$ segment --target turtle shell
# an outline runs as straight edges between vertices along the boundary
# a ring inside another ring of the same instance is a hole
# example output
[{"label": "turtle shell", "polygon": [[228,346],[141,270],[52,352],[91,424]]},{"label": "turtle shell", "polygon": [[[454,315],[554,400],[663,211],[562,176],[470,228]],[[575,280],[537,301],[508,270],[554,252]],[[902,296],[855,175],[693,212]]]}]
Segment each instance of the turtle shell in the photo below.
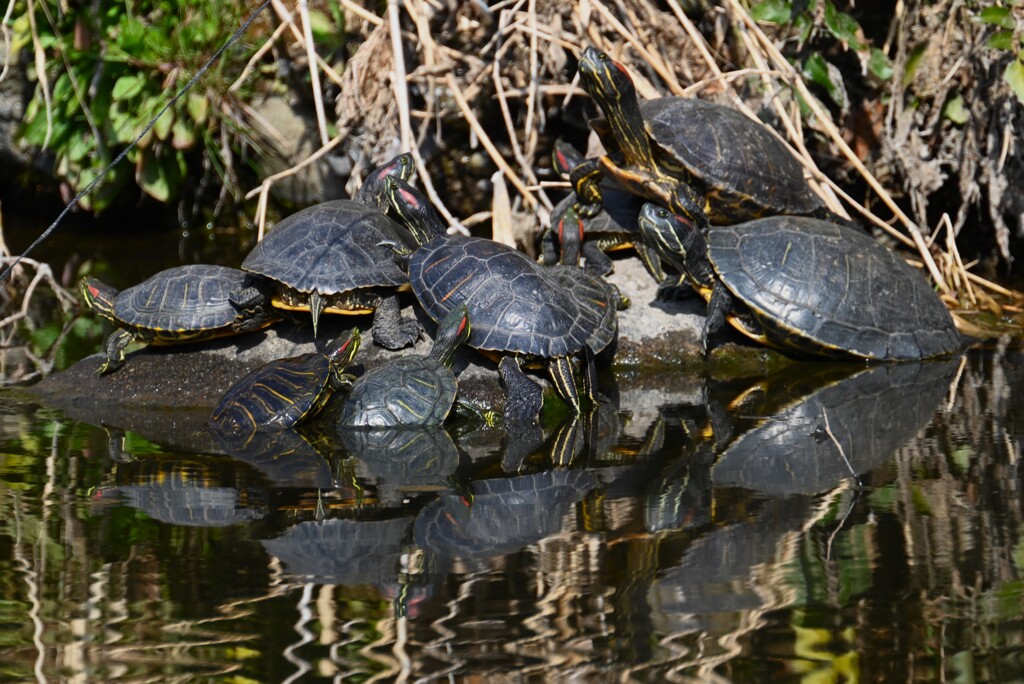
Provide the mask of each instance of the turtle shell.
[{"label": "turtle shell", "polygon": [[354,383],[340,413],[339,425],[353,427],[391,427],[403,425],[439,425],[444,422],[455,400],[457,389],[456,377],[447,366],[433,359],[420,356],[406,356],[389,361],[369,371]]},{"label": "turtle shell", "polygon": [[[822,201],[810,188],[804,179],[803,168],[782,142],[765,129],[734,109],[696,98],[664,97],[640,103],[645,125],[652,140],[689,173],[704,183],[713,219],[717,222],[742,221],[770,214],[809,214],[824,207]],[[665,168],[664,173],[678,175],[673,168]]]},{"label": "turtle shell", "polygon": [[568,356],[579,352],[601,325],[601,316],[581,302],[575,288],[567,288],[543,273],[543,269],[523,253],[500,243],[483,238],[453,236],[433,240],[415,251],[409,261],[409,280],[414,293],[428,315],[438,322],[459,302],[465,302],[472,322],[472,330],[468,345],[477,349],[518,353],[544,358]]},{"label": "turtle shell", "polygon": [[812,218],[776,216],[707,231],[708,255],[719,278],[733,295],[749,307],[770,341],[784,348],[821,355],[847,355],[880,360],[917,359],[956,353],[963,345],[950,314],[924,277],[896,254],[871,237],[852,228]]},{"label": "turtle shell", "polygon": [[559,286],[571,292],[581,307],[581,314],[589,320],[596,319],[598,323],[587,340],[587,344],[596,355],[611,344],[617,335],[617,301],[621,296],[610,284],[600,277],[575,266],[557,264],[546,269],[545,274]]},{"label": "turtle shell", "polygon": [[230,295],[248,285],[253,277],[241,270],[215,265],[196,264],[176,267],[161,271],[143,282],[120,292],[113,301],[113,317],[119,325],[143,333],[142,337],[156,341],[179,341],[228,333],[242,313],[229,300]]},{"label": "turtle shell", "polygon": [[384,243],[398,243],[411,249],[415,246],[406,230],[382,213],[351,200],[337,200],[319,204],[295,213],[283,220],[258,243],[242,263],[242,270],[263,275],[302,295],[316,292],[328,300],[327,311],[344,312],[369,303],[347,300],[339,295],[371,287],[397,288],[408,282],[405,274],[395,261],[393,249]]},{"label": "turtle shell", "polygon": [[244,435],[261,430],[278,430],[292,427],[321,408],[329,393],[332,360],[324,353],[314,352],[293,357],[274,360],[249,373],[227,390],[211,416],[211,424],[223,433]]}]

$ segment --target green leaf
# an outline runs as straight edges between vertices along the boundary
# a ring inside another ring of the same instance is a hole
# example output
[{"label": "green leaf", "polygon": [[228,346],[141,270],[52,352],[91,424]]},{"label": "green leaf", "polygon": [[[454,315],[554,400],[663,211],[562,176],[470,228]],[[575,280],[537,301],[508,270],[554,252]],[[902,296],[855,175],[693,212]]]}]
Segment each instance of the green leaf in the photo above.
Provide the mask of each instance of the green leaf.
[{"label": "green leaf", "polygon": [[145,86],[146,82],[144,77],[137,75],[129,75],[118,78],[115,84],[112,93],[113,100],[125,100],[134,97],[142,92]]},{"label": "green leaf", "polygon": [[947,99],[943,107],[943,116],[958,125],[963,125],[969,120],[970,114],[964,104],[963,96],[959,93]]},{"label": "green leaf", "polygon": [[905,70],[902,79],[902,84],[905,88],[912,83],[917,71],[921,64],[922,58],[927,49],[927,43],[923,42],[914,47],[911,51],[907,59]]},{"label": "green leaf", "polygon": [[818,53],[813,53],[804,64],[804,75],[813,82],[825,88],[832,100],[845,109],[847,102],[845,86],[841,72],[836,66],[828,62]]},{"label": "green leaf", "polygon": [[886,54],[882,50],[872,47],[870,53],[868,64],[868,68],[871,74],[883,81],[888,81],[892,78],[894,71],[891,62]]},{"label": "green leaf", "polygon": [[71,137],[68,142],[66,154],[71,161],[75,162],[79,162],[92,154],[95,149],[94,140],[92,135],[77,135]]},{"label": "green leaf", "polygon": [[175,120],[175,112],[171,109],[163,113],[155,122],[152,131],[159,140],[166,140],[171,130],[172,125]]},{"label": "green leaf", "polygon": [[173,157],[166,157],[160,160],[150,153],[142,156],[141,165],[137,172],[137,179],[144,191],[149,195],[161,202],[168,202],[177,188],[180,178]]},{"label": "green leaf", "polygon": [[1013,60],[1007,67],[1004,73],[1003,77],[1021,103],[1024,103],[1024,50],[1018,53],[1017,59]]},{"label": "green leaf", "polygon": [[756,21],[760,21],[777,24],[783,24],[788,22],[791,18],[792,9],[791,2],[784,0],[764,0],[751,7],[750,12],[750,16]]},{"label": "green leaf", "polygon": [[856,21],[851,15],[838,11],[832,2],[827,1],[825,5],[825,24],[831,34],[840,40],[848,43],[855,49],[860,49],[861,45],[857,37],[860,27]]},{"label": "green leaf", "polygon": [[1013,29],[1016,25],[1010,9],[1008,7],[990,6],[985,8],[979,13],[978,18],[984,23],[998,26],[1005,29]]},{"label": "green leaf", "polygon": [[175,149],[180,150],[188,149],[194,146],[196,138],[194,126],[188,121],[179,118],[175,120],[172,130],[172,145]]},{"label": "green leaf", "polygon": [[144,51],[146,46],[146,28],[139,20],[125,16],[121,23],[119,40],[115,41],[119,48],[132,55],[137,55]]},{"label": "green leaf", "polygon": [[209,101],[205,95],[201,93],[191,92],[187,95],[186,106],[188,112],[193,121],[197,124],[202,124],[206,121],[209,110]]},{"label": "green leaf", "polygon": [[986,42],[986,46],[993,49],[1004,50],[1012,50],[1014,46],[1013,37],[1013,31],[997,31],[989,36]]}]

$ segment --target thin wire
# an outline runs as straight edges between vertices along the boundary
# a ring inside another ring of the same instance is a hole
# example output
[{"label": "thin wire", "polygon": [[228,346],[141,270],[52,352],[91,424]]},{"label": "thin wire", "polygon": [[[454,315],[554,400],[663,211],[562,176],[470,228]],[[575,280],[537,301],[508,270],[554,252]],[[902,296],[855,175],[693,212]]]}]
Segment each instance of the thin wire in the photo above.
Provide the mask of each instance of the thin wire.
[{"label": "thin wire", "polygon": [[22,254],[17,256],[0,274],[0,281],[4,280],[13,270],[23,258],[27,256],[43,242],[57,227],[63,219],[79,201],[91,191],[138,143],[151,129],[163,114],[183,97],[204,74],[219,58],[228,47],[234,43],[264,9],[271,4],[272,0],[265,0],[249,17],[178,92],[164,106],[135,139],[131,142],[83,189],[69,202],[55,220]]}]

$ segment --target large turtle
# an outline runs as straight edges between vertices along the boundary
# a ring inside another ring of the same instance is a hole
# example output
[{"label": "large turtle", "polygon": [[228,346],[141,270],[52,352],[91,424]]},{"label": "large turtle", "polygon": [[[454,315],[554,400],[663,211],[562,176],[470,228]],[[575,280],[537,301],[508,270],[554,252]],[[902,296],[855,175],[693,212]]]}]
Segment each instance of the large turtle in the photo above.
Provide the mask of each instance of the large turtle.
[{"label": "large turtle", "polygon": [[339,415],[338,424],[344,427],[391,427],[405,425],[441,425],[447,417],[456,399],[457,381],[450,367],[455,352],[469,338],[471,329],[468,311],[463,304],[452,308],[438,325],[433,346],[428,356],[409,355],[388,361],[369,371],[354,382]]},{"label": "large turtle", "polygon": [[809,215],[835,219],[805,181],[802,167],[781,141],[767,130],[731,108],[694,98],[664,97],[641,102],[626,68],[592,46],[586,47],[578,63],[581,83],[601,109],[605,118],[595,124],[610,154],[576,166],[571,175],[584,215],[596,213],[601,205],[600,179],[606,174],[633,192],[700,223],[706,217],[714,224],[735,223],[774,214]]},{"label": "large turtle", "polygon": [[254,370],[229,388],[211,415],[210,422],[215,429],[227,435],[244,436],[260,431],[285,430],[316,415],[326,404],[332,393],[350,384],[350,377],[344,374],[360,345],[360,332],[354,328],[334,342],[326,353],[314,352],[272,361]]},{"label": "large turtle", "polygon": [[[96,314],[113,322],[118,327],[105,341],[106,362],[97,370],[101,374],[111,373],[124,365],[126,345],[133,341],[159,345],[175,344],[258,330],[280,319],[270,306],[265,293],[269,288],[262,278],[225,266],[197,264],[169,268],[130,288],[120,291],[92,277],[83,278],[81,292],[86,305]],[[240,290],[245,294],[240,298],[235,294]]]},{"label": "large turtle", "polygon": [[[386,181],[393,210],[403,219],[420,245],[408,258],[409,281],[414,294],[430,318],[441,321],[451,309],[464,302],[473,323],[467,346],[502,356],[498,366],[506,385],[505,418],[512,420],[536,418],[541,402],[541,389],[521,371],[520,362],[535,359],[545,363],[557,392],[577,414],[581,408],[571,358],[579,353],[585,357],[588,368],[593,368],[593,351],[587,344],[606,320],[594,303],[583,303],[577,290],[545,274],[541,267],[524,254],[504,244],[483,238],[447,235],[445,227],[420,192],[400,179],[390,178]],[[585,388],[592,401],[593,383],[588,381]],[[585,377],[592,378],[592,370]]]},{"label": "large turtle", "polygon": [[397,349],[413,344],[420,334],[418,323],[401,318],[398,291],[407,286],[407,276],[393,260],[393,252],[385,244],[398,243],[413,246],[406,230],[377,209],[383,180],[390,172],[401,176],[409,166],[392,161],[385,165],[388,174],[377,170],[366,180],[374,189],[358,194],[362,201],[336,200],[319,204],[300,211],[284,219],[257,244],[241,264],[243,270],[262,275],[280,284],[273,298],[274,307],[311,312],[315,337],[320,313],[361,314],[374,312],[372,335],[377,344],[389,349]]},{"label": "large turtle", "polygon": [[774,216],[702,232],[694,223],[650,202],[641,210],[640,223],[645,239],[668,261],[680,269],[709,304],[702,335],[702,348],[706,353],[708,338],[727,320],[748,337],[779,349],[818,356],[890,360],[920,359],[956,353],[964,346],[948,310],[922,275],[891,251],[863,232],[846,226],[808,217]]}]

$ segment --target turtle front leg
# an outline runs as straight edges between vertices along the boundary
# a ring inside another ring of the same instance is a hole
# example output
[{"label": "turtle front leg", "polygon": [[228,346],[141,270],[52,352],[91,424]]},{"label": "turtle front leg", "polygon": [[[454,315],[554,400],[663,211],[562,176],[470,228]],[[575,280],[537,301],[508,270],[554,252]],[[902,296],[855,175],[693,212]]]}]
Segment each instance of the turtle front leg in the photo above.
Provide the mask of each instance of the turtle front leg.
[{"label": "turtle front leg", "polygon": [[511,356],[504,356],[499,363],[499,373],[506,390],[506,398],[503,415],[505,422],[534,421],[538,419],[543,402],[542,388],[535,382],[525,375],[519,365],[518,360]]},{"label": "turtle front leg", "polygon": [[134,340],[133,335],[126,330],[122,329],[117,329],[107,338],[104,344],[104,348],[106,359],[105,363],[97,369],[97,374],[104,375],[116,371],[124,365],[125,361],[125,349],[129,343]]},{"label": "turtle front leg", "polygon": [[580,400],[576,386],[572,363],[569,357],[563,356],[551,359],[548,365],[549,374],[558,393],[567,403],[575,414],[581,413]]},{"label": "turtle front leg", "polygon": [[588,242],[584,241],[581,251],[585,260],[584,266],[585,270],[599,276],[604,277],[610,275],[613,271],[613,264],[612,260],[600,247],[596,242],[592,241]]},{"label": "turtle front leg", "polygon": [[597,371],[594,351],[588,345],[584,345],[582,365],[583,366],[582,379],[583,396],[587,398],[593,406],[597,404]]},{"label": "turtle front leg", "polygon": [[602,196],[599,186],[603,173],[599,159],[586,159],[570,171],[570,180],[577,195],[576,212],[581,216],[587,218],[597,215],[603,206]]},{"label": "turtle front leg", "polygon": [[718,281],[713,287],[708,303],[706,317],[701,336],[701,350],[703,355],[707,355],[708,347],[708,338],[725,324],[727,314],[732,310],[732,298],[724,284]]},{"label": "turtle front leg", "polygon": [[378,345],[390,350],[397,350],[413,344],[419,339],[421,330],[417,321],[402,318],[400,304],[397,293],[386,296],[382,296],[375,309],[372,330],[374,342]]}]

